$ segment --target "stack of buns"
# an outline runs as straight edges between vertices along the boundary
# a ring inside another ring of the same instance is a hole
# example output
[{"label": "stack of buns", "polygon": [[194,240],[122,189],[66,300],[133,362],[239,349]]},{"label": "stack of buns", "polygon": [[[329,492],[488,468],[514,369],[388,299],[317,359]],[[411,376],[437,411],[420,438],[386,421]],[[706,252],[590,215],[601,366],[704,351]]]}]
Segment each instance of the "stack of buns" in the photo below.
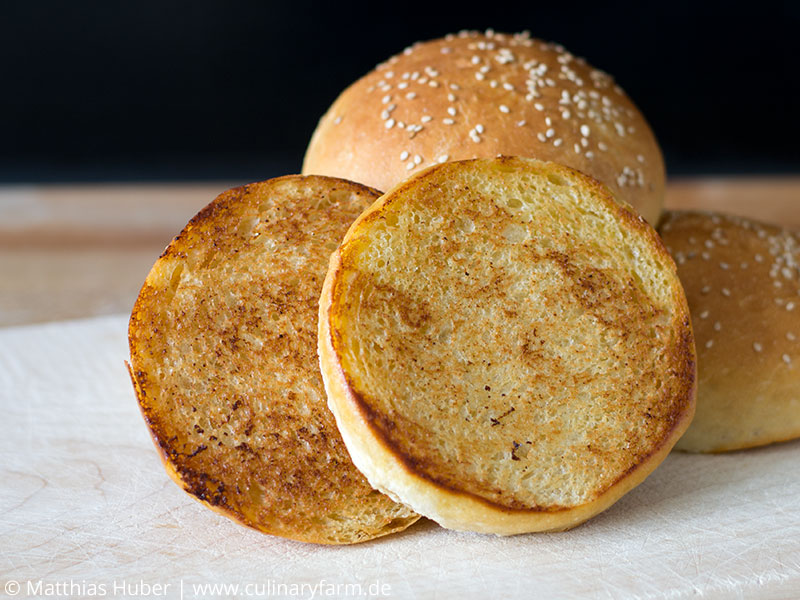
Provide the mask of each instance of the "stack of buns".
[{"label": "stack of buns", "polygon": [[[644,118],[611,78],[559,47],[530,36],[465,32],[410,47],[346,89],[322,119],[310,142],[301,174],[228,190],[200,212],[172,242],[150,272],[130,317],[130,369],[141,411],[171,478],[203,503],[248,526],[293,540],[337,544],[359,542],[403,530],[424,515],[448,528],[502,534],[569,529],[605,510],[652,472],[673,448],[717,452],[800,435],[793,384],[793,313],[797,278],[793,235],[758,225],[714,216],[668,215],[662,228],[670,253],[655,230],[663,205],[664,171],[659,147]],[[758,389],[758,404],[750,407],[748,381],[725,373],[724,343],[743,353],[748,326],[766,331],[751,347],[767,380]],[[777,296],[765,306],[736,292],[772,280]],[[698,375],[694,331],[698,331],[700,397],[693,426]],[[719,288],[715,306],[697,310]],[[707,256],[710,243],[719,245],[720,258]],[[748,311],[753,321],[733,319],[737,311]],[[766,334],[785,327],[785,341]],[[724,273],[707,271],[715,260]]]}]

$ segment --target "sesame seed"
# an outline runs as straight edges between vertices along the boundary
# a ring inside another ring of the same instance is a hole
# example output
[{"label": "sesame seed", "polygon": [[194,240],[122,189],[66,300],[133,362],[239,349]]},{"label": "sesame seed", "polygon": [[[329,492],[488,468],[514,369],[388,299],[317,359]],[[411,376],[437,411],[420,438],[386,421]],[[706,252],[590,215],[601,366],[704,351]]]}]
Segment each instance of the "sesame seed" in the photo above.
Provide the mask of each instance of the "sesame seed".
[{"label": "sesame seed", "polygon": [[415,166],[415,165],[412,160],[412,162],[408,162],[406,165],[406,170],[412,170]]},{"label": "sesame seed", "polygon": [[475,78],[480,81],[480,80],[484,80],[485,78],[484,74],[480,72],[476,72],[475,74]]},{"label": "sesame seed", "polygon": [[762,255],[758,254],[756,254],[754,258],[755,261],[760,263],[764,260],[763,259]]},{"label": "sesame seed", "polygon": [[406,89],[408,86],[409,85],[407,81],[403,81],[397,85],[397,88],[403,90],[401,89]]},{"label": "sesame seed", "polygon": [[707,294],[711,291],[711,287],[707,285],[701,289],[701,293],[703,294]]},{"label": "sesame seed", "polygon": [[643,155],[639,154],[636,158],[637,158],[638,162],[643,163],[645,162],[645,158]]},{"label": "sesame seed", "polygon": [[701,253],[701,257],[702,259],[707,261],[710,260],[710,255],[708,252],[704,251],[702,252]]},{"label": "sesame seed", "polygon": [[509,113],[510,111],[510,109],[505,105],[500,105],[499,108],[500,111],[504,113]]},{"label": "sesame seed", "polygon": [[589,151],[585,153],[585,155],[587,159],[591,159],[594,157],[594,153],[591,151]]},{"label": "sesame seed", "polygon": [[563,140],[560,138],[558,138],[554,140],[553,144],[555,147],[559,147],[562,143]]},{"label": "sesame seed", "polygon": [[705,347],[709,349],[713,346],[714,342],[713,339],[710,339],[706,342]]},{"label": "sesame seed", "polygon": [[390,95],[385,95],[382,99],[382,103],[384,104],[388,104],[392,100],[392,96]]},{"label": "sesame seed", "polygon": [[555,132],[553,128],[551,127],[545,132],[545,136],[548,138],[550,138],[554,136],[555,134]]},{"label": "sesame seed", "polygon": [[590,133],[590,129],[587,125],[583,124],[580,128],[581,135],[585,137],[588,137]]},{"label": "sesame seed", "polygon": [[437,159],[439,163],[443,163],[447,161],[449,159],[449,155],[445,155],[447,154],[437,157],[439,158]]},{"label": "sesame seed", "polygon": [[715,331],[720,331],[722,327],[720,322],[718,321],[716,322],[715,322],[713,327]]},{"label": "sesame seed", "polygon": [[342,117],[341,116],[337,116],[334,120],[334,124],[338,125],[339,124],[341,123],[342,119]]},{"label": "sesame seed", "polygon": [[453,90],[456,91],[460,89],[460,87],[458,84],[452,83],[451,83],[449,87]]},{"label": "sesame seed", "polygon": [[438,81],[432,80],[427,84],[431,87],[436,88],[440,87]]},{"label": "sesame seed", "polygon": [[432,119],[433,118],[429,115],[425,115],[421,117],[420,121],[423,123],[427,123],[431,121]]},{"label": "sesame seed", "polygon": [[391,129],[395,124],[395,120],[391,118],[385,122],[385,125],[386,129]]},{"label": "sesame seed", "polygon": [[763,348],[762,344],[758,343],[759,342],[754,342],[753,345],[753,349],[757,352],[762,352]]},{"label": "sesame seed", "polygon": [[410,92],[406,94],[406,98],[410,100],[412,100],[416,98],[417,96],[418,95],[414,92]]},{"label": "sesame seed", "polygon": [[721,262],[719,264],[720,268],[724,270],[728,270],[730,267],[729,263]]},{"label": "sesame seed", "polygon": [[521,127],[525,125],[526,123],[526,119],[525,121],[524,119],[517,122],[517,126]]},{"label": "sesame seed", "polygon": [[608,148],[607,144],[606,144],[603,142],[599,142],[598,145],[598,149],[602,151],[606,151]]},{"label": "sesame seed", "polygon": [[551,127],[552,125],[552,120],[549,116],[545,118],[545,122],[546,126]]},{"label": "sesame seed", "polygon": [[448,107],[447,110],[448,114],[452,115],[450,116],[455,116],[457,112],[455,108],[453,107]]},{"label": "sesame seed", "polygon": [[787,354],[784,353],[782,356],[782,359],[787,365],[791,363],[791,357]]},{"label": "sesame seed", "polygon": [[535,103],[534,106],[534,108],[538,111],[543,111],[544,109],[543,105],[539,103]]},{"label": "sesame seed", "polygon": [[581,150],[580,145],[576,143],[573,147],[576,154],[580,154]]},{"label": "sesame seed", "polygon": [[796,338],[794,334],[790,332],[787,332],[786,334],[786,338],[790,341],[795,341]]},{"label": "sesame seed", "polygon": [[413,160],[415,165],[417,165],[421,164],[422,160],[422,157],[418,154],[414,156]]},{"label": "sesame seed", "polygon": [[795,303],[790,301],[786,304],[785,309],[788,311],[792,311],[795,307]]},{"label": "sesame seed", "polygon": [[483,134],[484,132],[484,126],[481,124],[477,124],[475,127],[475,131],[479,134]]},{"label": "sesame seed", "polygon": [[729,297],[730,297],[731,293],[729,289],[725,288],[722,288],[721,292],[724,296]]},{"label": "sesame seed", "polygon": [[451,118],[444,118],[443,121],[444,124],[449,125],[453,125],[455,121]]},{"label": "sesame seed", "polygon": [[539,132],[537,135],[537,138],[542,142],[546,142],[547,138],[546,137],[543,133]]},{"label": "sesame seed", "polygon": [[456,97],[454,94],[450,93],[449,93],[447,97],[449,102],[455,102],[457,98]]},{"label": "sesame seed", "polygon": [[706,311],[701,312],[699,316],[701,319],[705,319],[709,316],[709,312],[708,310],[704,310]]},{"label": "sesame seed", "polygon": [[409,156],[409,152],[407,151],[403,151],[400,156],[400,160],[403,161],[407,160]]},{"label": "sesame seed", "polygon": [[474,55],[471,59],[472,64],[478,65],[481,61],[480,57],[476,55]]},{"label": "sesame seed", "polygon": [[503,86],[505,90],[511,91],[515,88],[514,87],[512,84],[508,83],[504,83]]}]

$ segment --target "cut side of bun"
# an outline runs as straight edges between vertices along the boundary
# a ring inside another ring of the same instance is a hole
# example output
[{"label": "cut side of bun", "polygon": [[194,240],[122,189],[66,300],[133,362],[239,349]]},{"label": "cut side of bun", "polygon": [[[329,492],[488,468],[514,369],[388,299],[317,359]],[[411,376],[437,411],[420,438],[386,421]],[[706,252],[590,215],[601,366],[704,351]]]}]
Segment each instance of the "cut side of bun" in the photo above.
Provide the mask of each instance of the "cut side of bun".
[{"label": "cut side of bun", "polygon": [[661,235],[678,266],[678,273],[687,295],[697,342],[698,364],[698,393],[696,418],[675,448],[696,452],[719,452],[764,445],[800,437],[800,239],[795,232],[743,218],[710,213],[667,212],[660,228]]},{"label": "cut side of bun", "polygon": [[605,509],[640,482],[661,462],[692,420],[696,382],[694,344],[687,306],[673,263],[654,230],[630,210],[616,203],[605,186],[567,167],[529,159],[499,158],[446,163],[429,169],[392,189],[358,218],[331,259],[320,302],[319,355],[329,403],[354,462],[373,485],[448,528],[502,534],[569,529]]},{"label": "cut side of bun", "polygon": [[129,326],[130,370],[141,410],[170,476],[187,492],[216,511],[257,530],[297,540],[327,544],[355,543],[402,530],[419,518],[411,510],[373,489],[352,463],[327,405],[316,354],[318,299],[330,254],[354,219],[380,195],[376,191],[351,182],[323,177],[289,176],[230,190],[217,198],[190,221],[154,265],[134,306]]},{"label": "cut side of bun", "polygon": [[321,119],[307,150],[302,172],[342,177],[386,190],[427,166],[449,161],[502,155],[527,157],[556,162],[585,172],[607,185],[617,199],[629,203],[653,225],[657,223],[663,202],[665,183],[664,165],[658,143],[642,114],[609,75],[594,68],[559,45],[547,43],[524,34],[466,32],[416,44],[383,63],[346,89]]}]

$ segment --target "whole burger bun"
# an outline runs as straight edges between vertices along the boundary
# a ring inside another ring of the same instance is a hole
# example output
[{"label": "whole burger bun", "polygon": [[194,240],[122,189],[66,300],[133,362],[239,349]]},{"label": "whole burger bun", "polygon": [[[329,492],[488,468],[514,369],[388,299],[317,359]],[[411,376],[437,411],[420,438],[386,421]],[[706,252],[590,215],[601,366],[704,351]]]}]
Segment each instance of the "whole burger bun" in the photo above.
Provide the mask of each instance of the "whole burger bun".
[{"label": "whole burger bun", "polygon": [[307,150],[302,173],[343,177],[386,191],[421,168],[440,162],[504,155],[530,157],[556,162],[590,174],[610,187],[617,199],[627,202],[655,226],[663,203],[665,177],[663,161],[657,141],[642,114],[608,74],[595,69],[559,46],[531,38],[527,33],[511,35],[491,32],[465,32],[414,45],[380,65],[345,90],[320,121]]}]

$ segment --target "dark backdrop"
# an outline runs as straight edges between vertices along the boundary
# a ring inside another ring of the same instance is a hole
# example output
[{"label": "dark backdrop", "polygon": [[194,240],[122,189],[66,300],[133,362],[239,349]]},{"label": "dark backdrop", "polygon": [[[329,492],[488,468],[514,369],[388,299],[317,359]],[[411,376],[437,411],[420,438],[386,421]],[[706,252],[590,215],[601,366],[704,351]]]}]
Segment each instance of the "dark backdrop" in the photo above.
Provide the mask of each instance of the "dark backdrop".
[{"label": "dark backdrop", "polygon": [[4,0],[0,14],[0,182],[103,180],[227,179],[246,181],[299,171],[305,146],[319,117],[343,87],[415,40],[437,37],[464,28],[516,31],[527,29],[536,37],[557,41],[613,75],[648,117],[662,144],[670,173],[800,173],[799,78],[800,1],[712,2],[674,0],[646,2],[514,2],[448,3],[381,1],[363,3],[287,1],[192,1],[84,2]]}]

